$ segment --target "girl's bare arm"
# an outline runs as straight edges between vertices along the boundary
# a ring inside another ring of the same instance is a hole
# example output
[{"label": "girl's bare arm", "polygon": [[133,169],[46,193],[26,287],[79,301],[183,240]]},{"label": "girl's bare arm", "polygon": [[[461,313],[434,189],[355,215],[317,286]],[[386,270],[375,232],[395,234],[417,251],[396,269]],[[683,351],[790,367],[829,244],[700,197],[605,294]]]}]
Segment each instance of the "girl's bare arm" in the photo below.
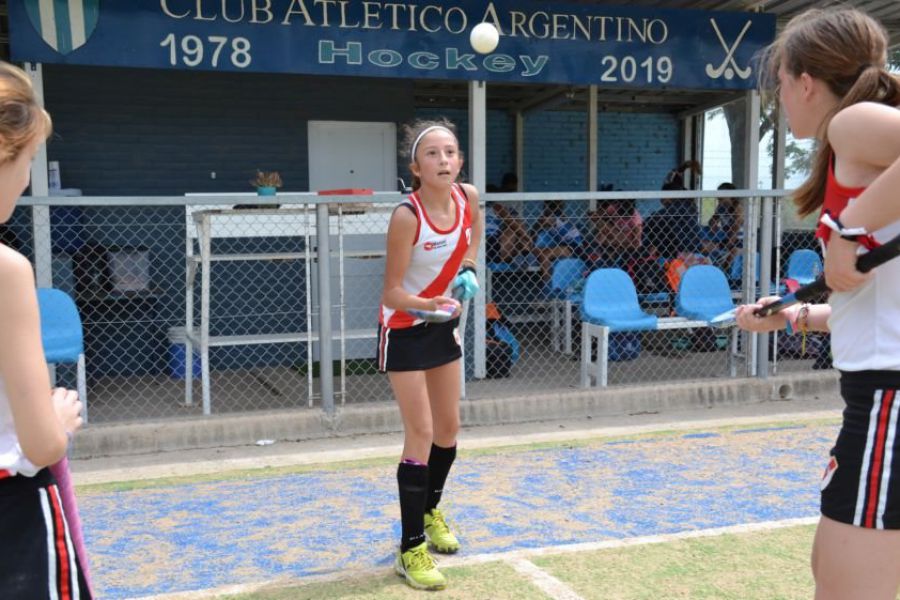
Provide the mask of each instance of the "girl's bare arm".
[{"label": "girl's bare arm", "polygon": [[8,248],[0,246],[0,315],[0,376],[5,384],[19,442],[25,457],[36,466],[44,466],[55,463],[64,456],[67,444],[66,432],[56,412],[51,396],[51,388],[40,335],[40,325],[34,278],[30,264],[25,258]]}]

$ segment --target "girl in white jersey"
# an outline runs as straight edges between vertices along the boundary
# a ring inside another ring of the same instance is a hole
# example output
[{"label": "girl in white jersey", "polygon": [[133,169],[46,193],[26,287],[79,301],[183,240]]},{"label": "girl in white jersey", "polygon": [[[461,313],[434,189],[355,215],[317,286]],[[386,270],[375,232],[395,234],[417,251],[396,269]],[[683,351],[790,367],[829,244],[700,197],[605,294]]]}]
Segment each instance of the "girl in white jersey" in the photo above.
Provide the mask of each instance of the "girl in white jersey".
[{"label": "girl in white jersey", "polygon": [[841,431],[831,452],[821,484],[821,514],[812,552],[812,567],[816,584],[816,600],[895,600],[900,582],[900,438],[897,434],[900,380],[900,261],[893,260],[865,275],[855,270],[856,255],[900,234],[900,80],[885,69],[887,37],[881,25],[857,9],[812,10],[793,19],[776,40],[769,55],[769,73],[777,79],[779,97],[795,137],[818,138],[818,152],[811,176],[794,196],[801,215],[821,211],[819,236],[826,248],[825,276],[832,293],[828,304],[803,305],[766,318],[754,317],[753,310],[774,300],[770,296],[738,310],[738,325],[750,331],[772,331],[787,325],[789,331],[831,331],[833,360],[841,375],[841,393],[846,403]]},{"label": "girl in white jersey", "polygon": [[[81,403],[74,392],[60,388],[52,391],[41,343],[38,308],[32,267],[27,259],[10,248],[0,244],[0,595],[4,600],[91,599],[71,540],[57,487],[47,467],[65,456],[69,436],[81,425]],[[0,62],[0,224],[9,220],[17,199],[29,183],[31,161],[51,130],[50,117],[37,103],[28,77],[16,67]]]},{"label": "girl in white jersey", "polygon": [[[409,151],[414,193],[393,212],[387,234],[387,254],[379,328],[378,359],[380,370],[387,372],[404,422],[404,447],[397,473],[401,514],[402,538],[394,569],[415,589],[443,589],[447,579],[436,567],[427,545],[439,552],[454,553],[460,546],[437,506],[456,452],[456,437],[459,427],[460,365],[460,334],[457,330],[460,304],[453,295],[464,301],[474,296],[478,288],[474,273],[477,248],[482,236],[478,208],[478,193],[472,185],[456,183],[463,163],[454,126],[446,120],[415,123],[406,129],[406,147]],[[442,323],[425,322],[407,311],[449,311],[454,318]]]}]

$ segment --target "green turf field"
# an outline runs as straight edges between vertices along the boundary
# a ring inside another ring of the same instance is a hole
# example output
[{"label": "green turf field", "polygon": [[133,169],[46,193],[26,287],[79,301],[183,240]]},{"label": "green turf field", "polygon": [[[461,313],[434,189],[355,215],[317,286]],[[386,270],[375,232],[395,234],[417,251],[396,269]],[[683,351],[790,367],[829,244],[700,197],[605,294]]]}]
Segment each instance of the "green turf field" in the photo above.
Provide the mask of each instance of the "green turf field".
[{"label": "green turf field", "polygon": [[[812,598],[813,583],[808,560],[815,526],[800,526],[765,531],[672,541],[577,553],[568,553],[528,558],[531,563],[561,581],[582,598],[602,600],[659,600],[663,599],[720,600],[796,600]],[[384,569],[384,573],[361,578],[348,578],[330,582],[273,588],[227,597],[231,600],[312,600],[317,599],[366,600],[389,600],[422,597],[423,593],[407,588],[400,578]],[[523,600],[551,598],[503,559],[494,562],[446,568],[451,585],[439,597],[450,600]]]}]

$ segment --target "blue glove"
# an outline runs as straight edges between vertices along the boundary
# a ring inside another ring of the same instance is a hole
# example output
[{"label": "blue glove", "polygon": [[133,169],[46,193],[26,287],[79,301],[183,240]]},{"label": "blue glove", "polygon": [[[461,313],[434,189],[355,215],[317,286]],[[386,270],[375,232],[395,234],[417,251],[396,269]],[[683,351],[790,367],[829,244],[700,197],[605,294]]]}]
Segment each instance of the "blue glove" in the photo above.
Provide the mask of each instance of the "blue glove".
[{"label": "blue glove", "polygon": [[466,265],[459,273],[454,280],[452,286],[452,291],[453,295],[457,300],[466,301],[474,298],[479,289],[479,285],[476,278],[475,271],[472,267]]}]

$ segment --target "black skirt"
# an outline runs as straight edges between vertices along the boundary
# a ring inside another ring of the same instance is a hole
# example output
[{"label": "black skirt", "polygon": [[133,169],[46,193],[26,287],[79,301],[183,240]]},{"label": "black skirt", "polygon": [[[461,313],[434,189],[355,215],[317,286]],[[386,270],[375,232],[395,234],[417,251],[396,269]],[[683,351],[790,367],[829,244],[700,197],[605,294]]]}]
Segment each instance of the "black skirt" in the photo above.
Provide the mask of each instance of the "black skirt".
[{"label": "black skirt", "polygon": [[897,433],[900,408],[900,371],[862,371],[858,372],[841,372],[841,392],[846,404],[843,415],[843,423],[836,442],[831,451],[821,484],[821,511],[823,515],[837,521],[870,529],[900,529],[900,437]]},{"label": "black skirt", "polygon": [[442,323],[422,323],[409,328],[393,329],[379,325],[377,357],[379,370],[383,372],[392,371],[415,371],[435,368],[459,359],[462,353],[458,330],[459,318]]},{"label": "black skirt", "polygon": [[0,596],[5,600],[42,600],[55,597],[61,600],[78,597],[83,600],[90,600],[92,596],[86,583],[70,535],[57,485],[49,469],[43,469],[34,477],[16,476],[0,479]]}]

